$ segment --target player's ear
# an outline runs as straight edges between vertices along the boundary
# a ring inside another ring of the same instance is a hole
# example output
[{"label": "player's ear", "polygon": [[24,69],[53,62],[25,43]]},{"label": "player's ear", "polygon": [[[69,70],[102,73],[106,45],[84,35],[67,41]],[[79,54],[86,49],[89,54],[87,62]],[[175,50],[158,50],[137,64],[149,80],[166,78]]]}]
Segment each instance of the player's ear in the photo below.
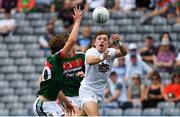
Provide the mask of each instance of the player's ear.
[{"label": "player's ear", "polygon": [[107,47],[109,48],[111,44],[110,42],[110,38],[108,41],[108,43]]},{"label": "player's ear", "polygon": [[95,47],[96,47],[96,39],[93,39],[92,42],[92,46]]}]

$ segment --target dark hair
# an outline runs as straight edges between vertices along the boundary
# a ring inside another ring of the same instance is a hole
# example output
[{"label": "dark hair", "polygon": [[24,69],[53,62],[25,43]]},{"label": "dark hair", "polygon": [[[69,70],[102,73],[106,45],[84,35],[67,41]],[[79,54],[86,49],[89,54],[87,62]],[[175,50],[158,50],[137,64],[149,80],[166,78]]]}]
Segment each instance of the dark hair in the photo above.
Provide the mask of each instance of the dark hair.
[{"label": "dark hair", "polygon": [[161,78],[160,74],[156,71],[153,71],[150,76],[152,80],[153,77],[156,77],[161,83]]},{"label": "dark hair", "polygon": [[68,39],[69,35],[68,33],[64,33],[66,34],[62,34],[51,37],[53,38],[49,41],[49,45],[51,50],[51,54],[54,54],[59,51],[63,48],[65,44]]},{"label": "dark hair", "polygon": [[114,71],[110,73],[110,76],[114,76],[113,75],[117,76],[117,73]]},{"label": "dark hair", "polygon": [[103,34],[107,35],[108,39],[109,39],[109,33],[106,31],[101,31],[97,32],[94,38],[94,39],[98,38],[96,37]]},{"label": "dark hair", "polygon": [[171,76],[171,82],[174,83],[174,80],[175,76],[180,74],[180,67],[175,67],[173,70],[173,72]]},{"label": "dark hair", "polygon": [[149,40],[153,40],[153,37],[151,36],[147,36],[146,39]]},{"label": "dark hair", "polygon": [[176,74],[173,74],[171,78],[171,83],[174,84],[175,83],[174,80]]},{"label": "dark hair", "polygon": [[140,84],[141,82],[141,76],[138,74],[134,74],[132,77],[132,79],[138,79]]},{"label": "dark hair", "polygon": [[171,36],[170,36],[169,32],[165,32],[161,34],[159,42],[160,41],[161,41],[164,34],[167,34],[169,38],[170,43],[172,40]]}]

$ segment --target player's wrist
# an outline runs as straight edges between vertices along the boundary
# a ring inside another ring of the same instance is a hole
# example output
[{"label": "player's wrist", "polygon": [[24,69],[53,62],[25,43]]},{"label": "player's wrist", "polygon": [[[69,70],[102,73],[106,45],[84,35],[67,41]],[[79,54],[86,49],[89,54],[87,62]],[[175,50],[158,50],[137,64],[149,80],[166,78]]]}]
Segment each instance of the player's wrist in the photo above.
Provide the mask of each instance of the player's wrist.
[{"label": "player's wrist", "polygon": [[113,42],[115,42],[117,46],[122,46],[123,45],[121,41],[120,40],[116,40]]},{"label": "player's wrist", "polygon": [[75,23],[80,23],[81,21],[82,20],[79,19],[75,20]]},{"label": "player's wrist", "polygon": [[104,58],[103,54],[99,56],[99,58],[101,61],[105,59]]}]

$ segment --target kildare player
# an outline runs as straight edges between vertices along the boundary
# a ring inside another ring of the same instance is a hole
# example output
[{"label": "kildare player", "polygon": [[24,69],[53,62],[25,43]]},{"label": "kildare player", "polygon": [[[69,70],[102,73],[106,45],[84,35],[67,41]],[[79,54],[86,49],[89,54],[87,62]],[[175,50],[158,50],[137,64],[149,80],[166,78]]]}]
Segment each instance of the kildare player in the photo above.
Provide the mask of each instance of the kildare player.
[{"label": "kildare player", "polygon": [[65,84],[64,85],[63,76],[63,65],[62,60],[64,56],[68,56],[68,54],[71,50],[76,41],[79,29],[80,23],[82,18],[83,10],[82,12],[78,7],[74,8],[74,25],[70,35],[64,34],[58,36],[54,36],[49,43],[52,55],[48,57],[46,63],[45,61],[45,66],[41,77],[40,88],[40,90],[38,92],[38,97],[33,106],[34,114],[37,116],[60,116],[64,115],[64,113],[61,108],[57,103],[56,101],[57,97],[61,99],[65,104],[67,112],[71,115],[74,111],[74,109],[71,103],[65,96],[62,91],[61,91]]},{"label": "kildare player", "polygon": [[95,116],[99,116],[99,110],[98,103],[100,100],[101,102],[103,98],[102,94],[105,87],[107,83],[108,78],[111,71],[113,62],[115,58],[124,56],[128,53],[127,52],[123,45],[119,40],[120,39],[118,34],[113,34],[111,37],[112,41],[116,43],[118,43],[119,49],[109,48],[109,44],[110,38],[108,33],[103,31],[96,33],[94,44],[96,46],[87,50],[85,56],[85,77],[81,83],[81,85],[79,91],[79,97],[80,95],[82,109],[81,110],[81,115]]}]

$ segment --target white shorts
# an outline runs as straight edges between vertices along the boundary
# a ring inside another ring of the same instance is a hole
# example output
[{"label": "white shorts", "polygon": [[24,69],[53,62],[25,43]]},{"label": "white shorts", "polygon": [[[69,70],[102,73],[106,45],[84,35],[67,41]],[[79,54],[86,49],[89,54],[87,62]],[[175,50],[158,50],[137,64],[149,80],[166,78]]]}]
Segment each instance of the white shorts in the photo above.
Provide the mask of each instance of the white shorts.
[{"label": "white shorts", "polygon": [[42,101],[37,98],[38,99],[34,102],[33,107],[33,111],[36,117],[37,116],[55,116],[53,117],[57,116],[55,117],[59,116],[63,116],[65,114],[61,108],[57,103],[56,101]]},{"label": "white shorts", "polygon": [[97,103],[101,102],[103,99],[103,92],[98,92],[90,90],[89,88],[81,85],[79,91],[79,95],[81,102],[81,107],[82,107],[84,103],[91,101],[93,101]]},{"label": "white shorts", "polygon": [[76,96],[72,97],[67,97],[70,102],[71,100],[72,105],[73,105],[79,108],[81,107],[81,102],[79,96]]}]

